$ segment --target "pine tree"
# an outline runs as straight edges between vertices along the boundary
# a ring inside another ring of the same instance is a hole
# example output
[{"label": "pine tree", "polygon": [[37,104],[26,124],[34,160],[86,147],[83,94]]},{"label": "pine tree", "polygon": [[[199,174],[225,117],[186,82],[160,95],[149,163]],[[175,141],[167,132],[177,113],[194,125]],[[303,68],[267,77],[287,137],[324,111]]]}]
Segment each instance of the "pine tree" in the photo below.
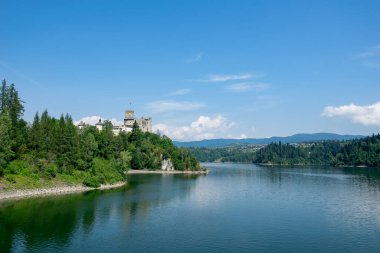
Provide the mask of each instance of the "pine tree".
[{"label": "pine tree", "polygon": [[78,161],[79,168],[83,170],[87,170],[91,168],[92,166],[92,162],[94,157],[96,157],[98,147],[98,143],[97,143],[93,134],[91,133],[82,133],[80,137],[81,138],[80,143],[80,153]]},{"label": "pine tree", "polygon": [[41,115],[40,122],[40,131],[41,135],[40,144],[40,149],[39,153],[41,157],[46,159],[48,158],[48,154],[50,147],[51,142],[50,141],[50,121],[51,119],[46,109]]},{"label": "pine tree", "polygon": [[132,130],[129,140],[130,142],[135,143],[138,145],[141,144],[142,136],[142,132],[139,127],[137,123],[138,122],[134,122],[132,129]]},{"label": "pine tree", "polygon": [[[94,127],[89,126],[79,130],[74,124],[70,115],[62,116],[58,119],[50,116],[46,110],[40,115],[36,113],[32,125],[28,126],[22,118],[24,111],[24,105],[13,83],[9,87],[4,79],[0,88],[0,177],[7,165],[20,163],[27,164],[26,168],[42,177],[50,173],[54,177],[56,172],[70,174],[75,170],[82,170],[86,173],[90,172],[98,178],[100,173],[103,181],[108,177],[112,180],[122,177],[128,168],[140,169],[144,168],[159,169],[161,160],[174,157],[187,168],[190,162],[188,153],[178,151],[167,137],[148,133],[143,133],[135,121],[132,133],[121,133],[117,136],[113,134],[113,127],[110,121],[104,122],[103,130],[99,131]],[[114,176],[115,169],[119,176]]]},{"label": "pine tree", "polygon": [[0,175],[4,174],[3,173],[3,170],[7,165],[10,160],[14,157],[14,153],[11,148],[11,144],[12,142],[10,133],[11,127],[11,121],[8,115],[4,114],[1,114],[0,117]]},{"label": "pine tree", "polygon": [[28,148],[32,151],[37,154],[39,151],[40,153],[41,145],[41,135],[40,120],[39,115],[40,114],[36,113],[31,127],[29,131],[28,140]]},{"label": "pine tree", "polygon": [[26,146],[25,140],[27,135],[27,123],[21,118],[23,114],[24,110],[23,101],[19,97],[18,92],[13,83],[8,87],[5,80],[3,80],[1,89],[0,100],[0,114],[7,114],[10,120],[11,125],[10,128],[11,147],[13,151],[17,154],[22,146],[23,147],[24,150]]},{"label": "pine tree", "polygon": [[7,102],[7,96],[8,98],[7,91],[7,86],[5,78],[2,82],[2,84],[0,96],[0,114],[4,113],[5,111],[6,106]]},{"label": "pine tree", "polygon": [[24,108],[23,103],[24,103],[19,97],[18,92],[15,88],[13,82],[10,86],[8,94],[8,98],[5,104],[7,105],[9,112],[10,117],[12,122],[12,126],[16,128],[18,120],[20,120],[24,112]]}]

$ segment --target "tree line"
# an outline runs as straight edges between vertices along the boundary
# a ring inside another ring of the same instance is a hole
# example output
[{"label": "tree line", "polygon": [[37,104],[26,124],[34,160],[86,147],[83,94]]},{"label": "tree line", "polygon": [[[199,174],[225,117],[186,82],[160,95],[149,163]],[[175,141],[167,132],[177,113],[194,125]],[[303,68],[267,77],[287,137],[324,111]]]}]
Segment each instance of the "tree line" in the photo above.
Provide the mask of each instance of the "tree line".
[{"label": "tree line", "polygon": [[162,160],[170,158],[176,170],[199,170],[200,166],[196,158],[184,149],[176,148],[168,137],[141,131],[135,122],[131,133],[122,132],[118,135],[113,135],[111,122],[106,121],[101,132],[95,126],[87,126],[81,129],[75,126],[70,115],[62,115],[58,118],[51,117],[46,110],[42,114],[36,113],[33,121],[30,125],[22,118],[24,111],[24,103],[20,98],[14,84],[9,85],[3,79],[0,96],[0,177],[7,177],[10,181],[15,180],[12,175],[24,175],[42,178],[52,178],[58,175],[71,175],[75,177],[84,177],[84,184],[97,186],[101,183],[111,182],[122,180],[127,169],[160,169]]},{"label": "tree line", "polygon": [[219,148],[214,149],[206,148],[190,148],[189,151],[202,162],[235,162],[265,164],[288,165],[320,165],[343,166],[357,166],[380,167],[380,134],[348,141],[326,141],[303,143],[294,145],[290,144],[284,144],[280,142],[269,144],[263,147],[253,146],[242,146]]}]

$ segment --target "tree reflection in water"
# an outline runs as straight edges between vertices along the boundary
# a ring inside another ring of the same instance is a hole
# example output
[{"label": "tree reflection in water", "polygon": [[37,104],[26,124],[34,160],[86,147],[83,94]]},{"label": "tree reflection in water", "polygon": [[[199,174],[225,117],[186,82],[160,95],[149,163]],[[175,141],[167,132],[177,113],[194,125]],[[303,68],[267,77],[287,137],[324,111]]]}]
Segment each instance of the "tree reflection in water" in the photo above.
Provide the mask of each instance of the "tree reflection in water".
[{"label": "tree reflection in water", "polygon": [[[126,230],[133,216],[143,217],[148,215],[152,205],[161,205],[178,196],[173,190],[173,185],[184,191],[191,191],[191,181],[197,179],[199,175],[144,175],[129,176],[127,185],[123,188],[104,191],[93,191],[62,196],[53,196],[0,202],[0,252],[7,252],[13,251],[17,249],[32,250],[54,246],[60,248],[67,245],[75,233],[79,232],[90,234],[97,222],[106,222],[113,219],[112,215],[117,215],[117,219],[122,220]],[[181,194],[182,198],[187,194]]]}]

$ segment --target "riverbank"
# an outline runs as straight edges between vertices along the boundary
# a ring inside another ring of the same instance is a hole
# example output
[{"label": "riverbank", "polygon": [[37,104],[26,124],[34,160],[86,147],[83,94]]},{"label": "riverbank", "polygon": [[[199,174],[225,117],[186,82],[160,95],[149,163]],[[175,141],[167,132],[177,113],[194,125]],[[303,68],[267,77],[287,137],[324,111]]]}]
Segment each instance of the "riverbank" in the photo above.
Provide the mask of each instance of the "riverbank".
[{"label": "riverbank", "polygon": [[49,188],[22,190],[0,191],[0,200],[15,199],[34,197],[43,196],[56,195],[60,195],[73,193],[84,192],[94,190],[104,190],[116,188],[124,186],[126,183],[126,181],[122,182],[118,182],[113,184],[109,184],[101,185],[100,187],[96,188],[87,187],[82,185],[72,186],[61,186]]},{"label": "riverbank", "polygon": [[[94,190],[103,190],[121,187],[125,185],[126,181],[122,182],[118,182],[113,184],[108,184],[102,185],[97,188],[88,187],[81,184],[79,185],[63,185],[52,187],[48,187],[25,189],[17,189],[3,190],[2,191],[0,187],[0,200],[15,199],[27,198],[34,197],[55,195],[59,195],[75,193],[84,192]],[[172,171],[154,170],[129,170],[127,174],[208,174],[207,170],[193,171],[189,170],[181,171],[176,170]]]},{"label": "riverbank", "polygon": [[201,170],[197,171],[187,170],[182,171],[176,170],[169,171],[161,170],[129,170],[127,174],[206,174],[209,172],[206,170]]}]

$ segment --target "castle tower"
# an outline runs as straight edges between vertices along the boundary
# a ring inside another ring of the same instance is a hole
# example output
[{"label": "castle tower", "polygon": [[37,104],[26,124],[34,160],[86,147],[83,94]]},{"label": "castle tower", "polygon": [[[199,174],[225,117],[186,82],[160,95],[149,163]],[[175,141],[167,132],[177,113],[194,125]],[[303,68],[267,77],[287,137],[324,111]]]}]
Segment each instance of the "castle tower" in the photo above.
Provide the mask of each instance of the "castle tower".
[{"label": "castle tower", "polygon": [[100,131],[104,130],[103,129],[104,124],[101,119],[101,117],[98,122],[98,123],[95,124],[96,128]]},{"label": "castle tower", "polygon": [[150,117],[148,118],[141,117],[137,122],[140,128],[143,132],[152,132],[152,121]]},{"label": "castle tower", "polygon": [[79,125],[78,123],[78,128],[81,129],[82,129],[87,126],[86,125],[83,121],[80,121]]},{"label": "castle tower", "polygon": [[125,112],[124,125],[128,127],[132,128],[135,121],[134,115],[134,111],[132,110],[128,110],[126,111]]}]

